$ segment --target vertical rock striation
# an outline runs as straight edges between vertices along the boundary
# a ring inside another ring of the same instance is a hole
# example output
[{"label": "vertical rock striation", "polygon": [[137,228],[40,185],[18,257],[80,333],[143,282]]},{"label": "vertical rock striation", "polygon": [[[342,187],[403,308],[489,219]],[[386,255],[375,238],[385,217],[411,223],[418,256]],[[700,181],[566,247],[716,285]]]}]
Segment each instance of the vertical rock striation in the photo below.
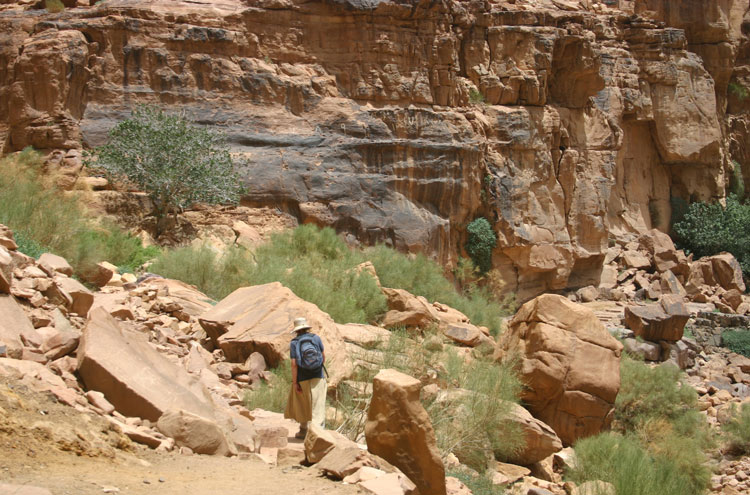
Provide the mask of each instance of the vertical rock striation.
[{"label": "vertical rock striation", "polygon": [[154,103],[187,113],[199,122],[225,131],[235,151],[246,160],[243,171],[247,187],[245,205],[278,207],[306,223],[332,226],[366,243],[384,242],[406,251],[422,251],[451,266],[463,252],[466,224],[480,215],[489,219],[500,237],[493,261],[511,289],[525,299],[543,291],[598,283],[609,239],[634,237],[651,228],[668,229],[673,201],[721,199],[733,160],[748,171],[748,105],[741,88],[750,85],[747,42],[742,30],[748,0],[626,0],[599,2],[502,1],[304,2],[297,0],[235,0],[162,3],[154,0],[110,0],[90,8],[75,8],[56,15],[6,5],[0,23],[0,139],[6,152],[31,146],[48,149],[67,149],[102,144],[110,127],[127,116],[135,103]]}]

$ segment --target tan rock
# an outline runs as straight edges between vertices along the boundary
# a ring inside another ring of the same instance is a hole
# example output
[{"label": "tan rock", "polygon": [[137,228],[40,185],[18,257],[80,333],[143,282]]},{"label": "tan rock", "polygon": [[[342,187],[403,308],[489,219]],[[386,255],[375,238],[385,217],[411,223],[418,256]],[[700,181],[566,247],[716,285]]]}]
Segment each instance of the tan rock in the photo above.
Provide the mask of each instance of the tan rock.
[{"label": "tan rock", "polygon": [[414,492],[415,486],[407,477],[400,473],[389,473],[376,478],[360,482],[359,487],[366,493],[374,495],[406,495]]},{"label": "tan rock", "polygon": [[197,318],[213,308],[211,299],[195,287],[178,280],[161,278],[148,278],[141,283],[155,290],[169,296],[182,310],[193,318]]},{"label": "tan rock", "polygon": [[61,273],[68,276],[73,276],[73,269],[65,259],[51,253],[43,253],[40,257],[38,261],[39,266],[45,270],[49,276],[54,276],[55,272]]},{"label": "tan rock", "polygon": [[104,261],[96,264],[96,268],[86,275],[86,281],[99,287],[104,287],[112,279],[113,275],[118,274],[118,267],[108,262]]},{"label": "tan rock", "polygon": [[111,414],[115,411],[115,407],[105,398],[103,393],[95,391],[89,391],[84,394],[91,404],[101,410],[106,414]]},{"label": "tan rock", "polygon": [[288,359],[289,343],[293,336],[290,332],[293,326],[293,319],[303,315],[312,327],[312,331],[320,336],[324,344],[327,363],[329,388],[333,388],[352,371],[353,365],[347,353],[336,323],[316,306],[299,298],[278,282],[258,286],[239,288],[199,318],[200,324],[223,351],[228,360],[236,362],[244,362],[254,351],[262,354],[269,366],[274,367],[282,360]]},{"label": "tan rock", "polygon": [[88,389],[100,391],[122,414],[157,421],[166,410],[180,409],[202,417],[214,418],[214,404],[207,390],[185,371],[158,352],[146,341],[145,336],[121,328],[118,322],[102,308],[95,308],[90,314],[82,335],[78,351],[78,373]]},{"label": "tan rock", "polygon": [[496,358],[501,359],[505,356],[518,356],[521,379],[527,386],[521,396],[534,416],[552,427],[565,445],[569,445],[579,438],[596,434],[611,423],[614,403],[620,385],[619,366],[622,345],[610,335],[592,311],[561,296],[555,295],[542,295],[524,304],[511,321],[509,329],[500,337]]},{"label": "tan rock", "polygon": [[622,260],[624,264],[627,268],[640,269],[647,269],[651,267],[651,262],[649,258],[643,254],[639,252],[635,251],[627,251],[622,254]]},{"label": "tan rock", "polygon": [[485,342],[493,343],[492,339],[484,335],[478,327],[468,323],[451,323],[441,326],[443,334],[457,343],[471,347],[475,347]]},{"label": "tan rock", "polygon": [[462,482],[459,479],[452,476],[446,476],[446,487],[447,495],[471,495],[472,493],[470,489]]},{"label": "tan rock", "polygon": [[315,464],[325,457],[325,455],[338,446],[346,448],[351,447],[357,447],[356,444],[337,432],[326,430],[315,424],[310,424],[304,441],[305,455],[308,463]]},{"label": "tan rock", "polygon": [[673,342],[679,341],[683,335],[684,327],[690,317],[690,313],[679,296],[663,296],[657,304],[651,304],[644,306],[627,306],[624,311],[624,321],[626,326],[635,332],[635,334],[647,340],[656,342],[662,340]]},{"label": "tan rock", "polygon": [[328,475],[338,479],[342,479],[355,473],[363,467],[367,466],[379,469],[382,467],[378,461],[376,456],[358,447],[335,447],[324,456],[315,466]]},{"label": "tan rock", "polygon": [[228,441],[223,431],[215,421],[181,410],[168,410],[158,419],[157,427],[161,433],[175,439],[177,445],[188,447],[195,453],[213,455],[227,456],[236,453],[234,446]]},{"label": "tan rock", "polygon": [[436,446],[435,435],[430,420],[419,399],[421,383],[414,378],[394,370],[385,369],[379,372],[373,380],[373,394],[369,408],[365,432],[369,451],[384,458],[403,471],[422,494],[445,495],[445,470]]},{"label": "tan rock", "polygon": [[359,324],[350,324],[344,325],[338,324],[338,330],[344,341],[355,344],[364,348],[373,348],[388,341],[391,332],[378,326]]},{"label": "tan rock", "polygon": [[8,358],[0,358],[0,376],[10,376],[16,378],[23,384],[36,391],[49,391],[53,389],[62,389],[66,388],[65,382],[58,376],[41,364],[31,361]]},{"label": "tan rock", "polygon": [[497,462],[493,464],[494,472],[492,475],[492,483],[495,485],[509,485],[530,474],[531,473],[529,469],[525,467],[501,462]]},{"label": "tan rock", "polygon": [[10,289],[13,282],[13,260],[8,250],[4,247],[0,246],[0,293],[6,294],[10,294]]},{"label": "tan rock", "polygon": [[59,288],[70,296],[72,301],[70,308],[71,311],[85,318],[94,301],[94,295],[84,286],[79,282],[72,278],[66,277],[56,277],[55,282]]},{"label": "tan rock", "polygon": [[0,295],[0,343],[6,345],[7,349],[6,351],[8,356],[20,359],[23,347],[23,344],[20,337],[22,333],[34,333],[33,325],[13,296],[9,295]]},{"label": "tan rock", "polygon": [[540,461],[552,454],[559,451],[563,448],[561,440],[551,427],[539,420],[535,418],[524,408],[517,404],[510,404],[510,410],[508,414],[507,421],[514,423],[519,429],[523,436],[524,444],[521,449],[505,459],[510,463],[527,466]]}]

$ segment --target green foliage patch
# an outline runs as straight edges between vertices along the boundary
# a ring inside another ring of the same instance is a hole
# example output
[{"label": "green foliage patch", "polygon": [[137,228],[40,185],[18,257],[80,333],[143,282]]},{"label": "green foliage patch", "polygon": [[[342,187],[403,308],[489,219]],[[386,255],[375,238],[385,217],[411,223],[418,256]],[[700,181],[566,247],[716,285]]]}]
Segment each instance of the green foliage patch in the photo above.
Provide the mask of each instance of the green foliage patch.
[{"label": "green foliage patch", "polygon": [[94,221],[81,205],[78,195],[65,193],[57,188],[53,178],[45,178],[40,173],[42,166],[42,155],[29,148],[21,152],[11,155],[0,160],[3,173],[0,177],[0,222],[13,230],[20,251],[30,256],[37,257],[48,251],[66,258],[77,274],[85,279],[87,274],[95,268],[95,264],[105,260],[130,271],[157,255],[159,250],[153,247],[144,248],[139,240],[110,223]]},{"label": "green foliage patch", "polygon": [[710,477],[705,450],[713,446],[713,439],[705,421],[696,408],[697,394],[686,382],[684,376],[675,365],[665,364],[654,367],[623,356],[620,369],[621,385],[615,404],[615,420],[612,432],[581,440],[574,445],[579,462],[569,475],[576,482],[602,480],[614,484],[618,494],[648,495],[701,494],[709,485]]},{"label": "green foliage patch", "polygon": [[[88,157],[87,165],[103,171],[110,179],[130,182],[147,192],[154,203],[156,216],[160,221],[168,214],[198,202],[211,203],[234,203],[239,199],[241,183],[224,137],[212,130],[192,124],[185,116],[166,113],[157,107],[138,106],[130,118],[118,124],[110,131],[107,144],[95,149],[93,155],[97,158]],[[157,234],[161,232],[163,222],[157,222]]]},{"label": "green foliage patch", "polygon": [[743,273],[746,277],[750,276],[750,205],[743,203],[734,195],[730,195],[727,199],[725,207],[717,203],[712,204],[699,202],[692,203],[681,220],[672,226],[677,236],[678,246],[690,252],[694,253],[696,257],[711,256],[726,250],[734,255],[742,267]]},{"label": "green foliage patch", "polygon": [[721,336],[723,346],[738,354],[748,357],[750,357],[750,331],[742,329],[728,329],[723,331]]},{"label": "green foliage patch", "polygon": [[750,454],[750,404],[744,403],[738,411],[734,404],[732,417],[730,421],[723,425],[723,430],[729,442],[730,448],[734,451],[741,454]]},{"label": "green foliage patch", "polygon": [[482,273],[486,273],[491,269],[492,261],[492,251],[497,242],[497,237],[488,220],[483,217],[479,217],[468,224],[467,228],[468,238],[465,247],[468,254]]},{"label": "green foliage patch", "polygon": [[697,495],[704,492],[705,486],[696,486],[690,478],[686,476],[680,465],[663,456],[650,453],[634,435],[622,435],[615,433],[606,433],[578,441],[575,446],[577,461],[574,468],[568,474],[569,478],[576,483],[582,483],[586,481],[602,480],[613,484],[617,495]]},{"label": "green foliage patch", "polygon": [[287,403],[289,392],[291,388],[291,363],[287,360],[283,360],[280,365],[271,371],[271,379],[267,382],[262,382],[259,388],[256,390],[246,392],[243,398],[243,403],[248,410],[259,408],[269,411],[283,413]]},{"label": "green foliage patch", "polygon": [[65,7],[61,0],[45,0],[45,8],[48,12],[53,13],[59,13],[64,11]]}]

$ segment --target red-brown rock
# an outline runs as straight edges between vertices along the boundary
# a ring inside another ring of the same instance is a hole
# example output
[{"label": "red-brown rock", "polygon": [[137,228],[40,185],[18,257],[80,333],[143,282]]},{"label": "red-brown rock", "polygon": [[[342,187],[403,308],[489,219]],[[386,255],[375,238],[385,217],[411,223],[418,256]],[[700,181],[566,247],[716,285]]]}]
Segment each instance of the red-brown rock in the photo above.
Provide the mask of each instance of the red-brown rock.
[{"label": "red-brown rock", "polygon": [[429,418],[419,399],[421,384],[419,380],[394,370],[386,369],[380,371],[373,380],[373,393],[368,412],[365,433],[369,451],[380,456],[400,469],[416,486],[420,494],[445,495],[445,469],[437,449],[434,431]]},{"label": "red-brown rock", "polygon": [[592,311],[561,296],[555,295],[542,295],[528,302],[521,307],[498,342],[497,359],[516,355],[520,357],[519,369],[522,381],[526,386],[522,398],[534,416],[553,428],[565,445],[573,444],[576,439],[595,434],[609,426],[613,416],[613,406],[620,384],[619,366],[622,345],[610,335]]}]

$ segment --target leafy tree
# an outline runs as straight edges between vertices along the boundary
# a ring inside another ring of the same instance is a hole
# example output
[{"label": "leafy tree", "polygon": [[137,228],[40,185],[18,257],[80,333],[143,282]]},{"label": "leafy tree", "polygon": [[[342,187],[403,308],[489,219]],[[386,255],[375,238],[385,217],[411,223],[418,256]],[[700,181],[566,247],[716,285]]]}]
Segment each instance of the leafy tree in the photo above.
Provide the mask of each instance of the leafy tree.
[{"label": "leafy tree", "polygon": [[198,202],[219,204],[237,202],[241,191],[241,184],[224,138],[220,133],[191,124],[183,115],[169,114],[158,108],[147,106],[138,106],[130,118],[120,123],[110,131],[108,143],[94,150],[95,164],[88,160],[88,165],[101,169],[111,178],[129,181],[149,194],[154,203],[157,222],[157,236],[163,231],[164,221],[169,213],[176,215],[178,211]]},{"label": "leafy tree", "polygon": [[726,250],[734,255],[742,266],[743,273],[746,277],[750,276],[750,205],[744,204],[734,195],[727,197],[726,208],[717,203],[711,204],[699,202],[693,203],[680,221],[674,224],[673,228],[678,237],[679,246],[693,253],[698,257],[714,255]]},{"label": "leafy tree", "polygon": [[497,238],[488,220],[483,217],[479,217],[467,225],[468,238],[465,247],[468,254],[483,274],[490,270],[492,261],[492,251],[497,242]]}]

